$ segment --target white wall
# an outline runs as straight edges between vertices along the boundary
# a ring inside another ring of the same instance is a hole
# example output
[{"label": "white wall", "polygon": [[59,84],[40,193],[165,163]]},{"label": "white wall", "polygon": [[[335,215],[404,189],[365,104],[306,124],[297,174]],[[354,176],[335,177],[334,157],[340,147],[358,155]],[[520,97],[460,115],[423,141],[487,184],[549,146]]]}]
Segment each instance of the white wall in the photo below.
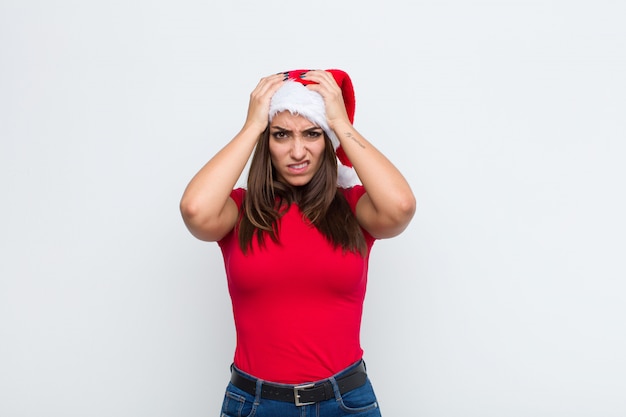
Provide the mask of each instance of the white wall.
[{"label": "white wall", "polygon": [[183,226],[177,204],[188,179],[242,126],[249,93],[263,75],[294,68],[343,68],[352,75],[357,95],[356,127],[402,168],[420,203],[414,221],[402,236],[375,244],[363,329],[363,346],[384,416],[465,417],[626,416],[626,301],[624,159],[626,152],[626,5],[617,1],[397,1],[373,2],[325,0],[314,2],[245,1],[71,1],[1,0],[0,13],[0,417],[153,417],[218,415],[234,344],[234,331],[218,245],[195,241]]}]

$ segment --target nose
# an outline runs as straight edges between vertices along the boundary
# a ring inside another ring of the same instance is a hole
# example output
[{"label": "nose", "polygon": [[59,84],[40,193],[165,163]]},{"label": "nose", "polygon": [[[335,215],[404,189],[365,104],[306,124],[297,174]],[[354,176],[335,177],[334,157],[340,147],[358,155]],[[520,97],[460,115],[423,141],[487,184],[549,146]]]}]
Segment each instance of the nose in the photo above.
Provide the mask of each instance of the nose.
[{"label": "nose", "polygon": [[305,157],[307,153],[306,145],[305,143],[300,136],[296,136],[292,143],[291,152],[291,157],[296,160],[300,160],[304,158]]}]

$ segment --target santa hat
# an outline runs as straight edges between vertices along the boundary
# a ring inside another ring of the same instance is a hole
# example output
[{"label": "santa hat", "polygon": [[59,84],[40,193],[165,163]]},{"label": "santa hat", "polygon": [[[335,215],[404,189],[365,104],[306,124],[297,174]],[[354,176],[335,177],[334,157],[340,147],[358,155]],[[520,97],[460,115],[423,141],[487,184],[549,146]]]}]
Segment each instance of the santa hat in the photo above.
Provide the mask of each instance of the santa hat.
[{"label": "santa hat", "polygon": [[[285,73],[287,79],[273,96],[270,103],[269,116],[270,122],[277,113],[284,111],[289,111],[293,114],[301,115],[324,130],[331,140],[338,159],[338,185],[343,188],[348,188],[360,183],[359,179],[348,158],[341,146],[336,134],[328,125],[326,115],[324,100],[320,94],[304,87],[315,82],[300,77],[309,70],[293,70]],[[343,99],[350,122],[354,122],[355,102],[355,97],[352,83],[350,78],[346,72],[336,69],[326,70],[331,73],[341,90]]]}]

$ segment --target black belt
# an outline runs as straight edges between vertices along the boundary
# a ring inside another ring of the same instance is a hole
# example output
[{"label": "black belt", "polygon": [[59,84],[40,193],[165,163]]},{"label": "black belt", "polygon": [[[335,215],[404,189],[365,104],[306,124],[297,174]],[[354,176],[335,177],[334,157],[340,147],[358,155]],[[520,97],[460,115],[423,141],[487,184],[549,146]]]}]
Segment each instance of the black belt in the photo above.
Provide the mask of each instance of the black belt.
[{"label": "black belt", "polygon": [[[335,397],[332,384],[328,379],[320,382],[300,385],[278,385],[266,382],[262,382],[261,393],[261,398],[293,403],[297,406],[303,406],[330,399]],[[361,386],[366,382],[367,376],[364,364],[362,360],[351,372],[336,379],[340,393],[343,394]],[[252,395],[256,395],[256,380],[241,374],[234,368],[231,375],[231,383],[238,388]]]}]

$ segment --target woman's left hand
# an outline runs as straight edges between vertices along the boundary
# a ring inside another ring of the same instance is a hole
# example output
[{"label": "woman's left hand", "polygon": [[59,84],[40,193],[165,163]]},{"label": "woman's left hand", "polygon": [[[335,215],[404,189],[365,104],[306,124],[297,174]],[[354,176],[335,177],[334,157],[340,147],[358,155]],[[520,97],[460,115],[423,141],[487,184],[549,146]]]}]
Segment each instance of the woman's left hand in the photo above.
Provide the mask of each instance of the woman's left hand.
[{"label": "woman's left hand", "polygon": [[346,110],[341,90],[331,73],[323,70],[311,70],[304,74],[304,79],[315,82],[315,83],[305,85],[309,89],[317,92],[323,97],[325,104],[326,116],[329,127],[333,129],[341,123],[346,123],[350,124],[349,118]]}]

